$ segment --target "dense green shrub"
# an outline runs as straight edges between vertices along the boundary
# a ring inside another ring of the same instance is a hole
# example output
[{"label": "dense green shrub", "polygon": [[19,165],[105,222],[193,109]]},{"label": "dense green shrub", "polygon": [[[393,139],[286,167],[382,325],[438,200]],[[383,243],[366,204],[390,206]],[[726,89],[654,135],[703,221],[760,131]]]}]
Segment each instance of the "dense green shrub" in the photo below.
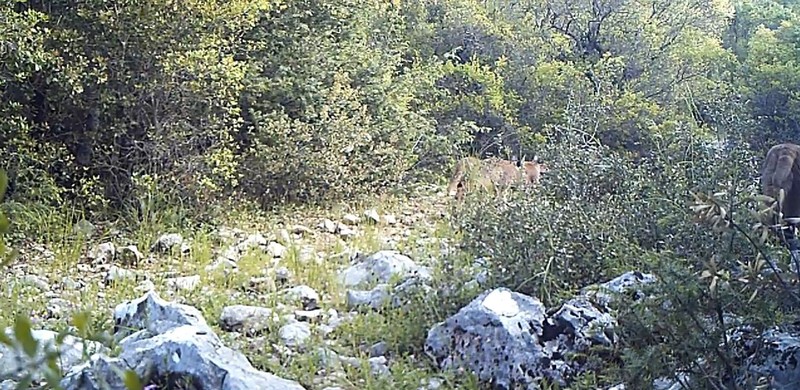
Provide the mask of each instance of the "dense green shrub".
[{"label": "dense green shrub", "polygon": [[[479,196],[470,196],[458,215],[459,226],[464,232],[463,249],[489,258],[493,283],[537,296],[547,303],[556,302],[559,297],[552,297],[556,292],[569,294],[582,285],[606,278],[620,269],[613,266],[619,266],[637,256],[629,250],[633,245],[624,225],[615,224],[615,217],[630,198],[608,192],[615,192],[611,170],[615,168],[609,164],[602,177],[592,175],[593,167],[572,174],[582,174],[583,183],[573,186],[558,186],[549,178],[543,179],[549,189],[542,187],[515,193],[489,204]],[[595,157],[594,163],[611,162],[611,158],[601,159],[596,153],[588,152],[583,157]],[[569,169],[550,161],[556,172],[565,172]],[[582,196],[591,196],[593,199],[577,200]],[[619,257],[631,255],[626,260]],[[600,181],[608,180],[608,186]],[[565,183],[570,179],[562,176]]]},{"label": "dense green shrub", "polygon": [[[316,1],[312,2],[293,2],[262,19],[247,38],[254,49],[246,54],[255,65],[243,99],[247,127],[238,136],[243,158],[242,177],[244,190],[268,200],[292,199],[310,201],[339,198],[364,193],[396,183],[415,162],[415,144],[432,132],[432,122],[415,108],[418,91],[433,87],[431,74],[409,65],[403,58],[405,41],[394,32],[402,23],[393,5],[358,1]],[[382,35],[386,40],[375,40],[375,33]],[[375,17],[383,22],[374,26]]]},{"label": "dense green shrub", "polygon": [[[796,130],[792,87],[797,72],[789,55],[794,44],[795,8],[771,2],[649,3],[643,6],[623,1],[592,8],[580,2],[482,3],[470,0],[403,3],[354,0],[273,3],[261,0],[240,0],[233,2],[188,2],[179,7],[152,0],[111,8],[104,2],[3,2],[0,11],[7,29],[0,33],[3,52],[1,80],[7,105],[0,109],[2,164],[10,171],[17,199],[57,205],[66,196],[95,211],[144,197],[137,182],[154,180],[159,190],[198,208],[233,194],[249,193],[264,201],[334,199],[385,188],[404,180],[416,168],[442,169],[463,153],[532,158],[544,143],[561,142],[565,135],[581,131],[612,149],[646,155],[677,122],[697,121],[700,131],[739,136],[759,148],[790,136]],[[769,137],[755,136],[754,127],[763,126]]]},{"label": "dense green shrub", "polygon": [[47,47],[47,41],[42,24],[47,20],[47,16],[37,11],[16,12],[13,6],[15,1],[2,1],[0,5],[0,20],[4,27],[0,32],[0,89],[4,104],[0,104],[0,169],[5,169],[8,173],[12,184],[8,196],[12,196],[16,189],[21,189],[29,200],[49,203],[59,201],[62,190],[57,184],[54,176],[46,173],[53,171],[52,167],[64,167],[59,162],[67,159],[68,153],[62,146],[40,139],[41,130],[33,128],[32,123],[39,116],[44,114],[31,104],[42,96],[32,81],[43,78],[57,66],[57,59]]},{"label": "dense green shrub", "polygon": [[[570,141],[542,149],[552,169],[539,186],[492,201],[476,195],[457,208],[454,219],[463,232],[462,248],[488,260],[491,286],[504,286],[539,297],[549,306],[556,306],[588,284],[602,282],[631,270],[655,273],[660,281],[649,291],[651,298],[638,302],[625,301],[617,307],[622,340],[617,361],[603,372],[634,387],[647,387],[656,377],[671,377],[680,370],[692,369],[699,389],[728,385],[740,366],[735,348],[725,343],[724,333],[733,326],[730,317],[759,329],[781,322],[798,305],[788,286],[788,256],[781,248],[760,240],[754,213],[761,206],[753,200],[758,191],[753,177],[758,171],[757,158],[740,145],[746,141],[732,139],[727,147],[718,147],[686,126],[678,126],[672,133],[654,138],[655,146],[646,156],[633,158],[573,135]],[[783,268],[782,280],[758,275],[768,267],[765,256]],[[694,212],[691,206],[709,205]],[[697,358],[705,359],[705,365],[698,365]]]},{"label": "dense green shrub", "polygon": [[[701,148],[700,140],[689,141],[690,146],[675,137],[661,145],[664,150],[653,151],[651,156],[633,160],[598,143],[573,135],[569,141],[539,149],[552,170],[545,175],[541,186],[511,194],[510,198],[497,200],[493,207],[485,207],[484,200],[476,197],[459,211],[458,219],[465,234],[464,245],[479,256],[488,255],[492,257],[495,271],[503,270],[497,277],[497,282],[510,287],[527,286],[522,290],[539,294],[555,290],[567,293],[586,284],[610,278],[622,271],[643,266],[640,259],[645,251],[663,249],[666,244],[672,245],[678,230],[690,222],[686,205],[690,189],[709,179],[700,166],[710,161],[711,155],[680,155],[676,152],[684,146]],[[703,171],[703,177],[694,176]]]},{"label": "dense green shrub", "polygon": [[[9,167],[25,199],[29,201],[39,185],[30,185],[27,171],[44,169],[43,182],[54,181],[57,187],[86,208],[102,211],[111,201],[119,205],[132,199],[135,177],[145,174],[158,174],[166,187],[187,196],[236,184],[234,151],[231,135],[241,121],[238,117],[238,98],[246,65],[234,59],[236,38],[249,28],[266,2],[244,1],[222,3],[190,2],[176,8],[161,2],[144,1],[113,7],[102,1],[90,1],[75,5],[62,2],[14,2],[2,8],[14,18],[37,14],[37,19],[29,18],[31,29],[25,32],[41,44],[47,62],[30,64],[38,70],[14,79],[4,77],[11,99],[21,107],[22,123],[14,128],[12,150],[19,157],[11,161]],[[15,63],[13,58],[3,62],[7,66]],[[28,61],[39,57],[22,55]],[[42,201],[53,203],[52,197]]]}]

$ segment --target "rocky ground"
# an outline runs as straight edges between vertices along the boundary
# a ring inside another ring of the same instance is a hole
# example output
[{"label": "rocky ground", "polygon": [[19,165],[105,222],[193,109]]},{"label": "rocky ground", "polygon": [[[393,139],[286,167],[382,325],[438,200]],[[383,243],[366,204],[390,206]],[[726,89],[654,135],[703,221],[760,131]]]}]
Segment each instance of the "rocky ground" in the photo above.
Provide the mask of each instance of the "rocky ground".
[{"label": "rocky ground", "polygon": [[[354,389],[478,389],[483,382],[498,388],[550,388],[546,383],[578,389],[599,388],[623,390],[623,384],[597,385],[594,379],[607,363],[572,357],[618,349],[619,341],[614,306],[619,293],[636,300],[650,299],[640,287],[658,280],[654,275],[631,270],[609,281],[586,287],[558,307],[546,308],[540,300],[503,288],[490,289],[483,284],[487,271],[480,259],[458,250],[458,236],[446,215],[454,209],[438,185],[419,189],[412,200],[396,197],[324,210],[302,210],[261,217],[231,213],[230,219],[213,227],[183,231],[158,223],[146,224],[140,231],[122,232],[86,221],[59,225],[57,215],[37,215],[44,234],[13,243],[20,255],[1,277],[6,299],[0,301],[0,325],[7,329],[1,345],[10,339],[39,341],[39,349],[27,342],[16,348],[0,347],[0,390],[14,388],[43,365],[42,355],[55,341],[60,347],[56,379],[65,390],[124,389],[307,389],[333,390]],[[741,346],[741,357],[749,362],[737,378],[740,383],[772,377],[772,384],[796,384],[799,328],[771,329],[759,335],[746,326],[738,326],[728,342]],[[683,373],[653,381],[654,389],[680,389]],[[124,383],[117,368],[130,369],[149,379],[143,384]],[[19,315],[31,318],[33,333],[28,335],[15,325]],[[771,348],[753,349],[755,340],[766,340]],[[58,332],[66,330],[75,335],[61,339]],[[577,385],[581,377],[590,379],[587,385]]]},{"label": "rocky ground", "polygon": [[[34,236],[17,245],[20,255],[1,278],[6,298],[0,305],[0,325],[10,325],[17,314],[31,314],[34,328],[58,331],[70,325],[71,315],[85,310],[92,313],[92,338],[109,343],[114,327],[113,309],[118,305],[154,290],[161,299],[196,307],[224,344],[243,353],[256,368],[297,381],[308,388],[340,387],[344,389],[415,388],[429,385],[447,389],[450,378],[434,372],[429,361],[417,355],[431,319],[402,318],[403,310],[363,310],[371,305],[378,307],[390,294],[386,288],[397,270],[435,272],[438,260],[451,249],[453,234],[444,218],[449,206],[439,187],[423,188],[413,204],[385,198],[361,205],[256,218],[249,216],[203,231],[172,231],[151,225],[147,231],[122,233],[109,226],[96,226],[87,220],[70,227],[59,227],[64,235],[51,240],[37,240]],[[382,264],[362,265],[375,253]]]}]

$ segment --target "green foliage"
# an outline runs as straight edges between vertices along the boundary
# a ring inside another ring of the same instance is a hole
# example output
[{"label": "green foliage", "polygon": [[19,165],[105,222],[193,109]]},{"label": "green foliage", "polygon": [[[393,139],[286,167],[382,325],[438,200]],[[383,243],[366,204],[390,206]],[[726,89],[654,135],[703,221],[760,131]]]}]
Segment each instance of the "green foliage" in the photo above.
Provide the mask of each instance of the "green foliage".
[{"label": "green foliage", "polygon": [[[6,80],[11,100],[18,103],[24,126],[14,126],[10,167],[27,200],[35,199],[34,186],[28,186],[30,176],[43,173],[42,178],[54,180],[56,188],[65,190],[92,210],[102,210],[109,202],[129,200],[132,177],[142,173],[166,173],[166,183],[185,197],[210,196],[229,185],[236,186],[233,135],[240,124],[238,100],[246,65],[234,59],[234,41],[254,23],[261,10],[268,8],[267,2],[243,1],[228,3],[190,2],[177,7],[164,3],[150,1],[111,8],[104,2],[85,2],[75,7],[57,2],[44,7],[25,2],[3,9],[14,17],[29,15],[30,33],[40,39],[40,49],[48,56],[29,66],[36,69]],[[51,204],[60,201],[51,196],[40,200]]]},{"label": "green foliage", "polygon": [[[0,331],[0,343],[14,351],[21,351],[24,355],[19,357],[25,363],[17,365],[17,372],[3,374],[11,374],[14,378],[18,379],[16,389],[28,389],[33,382],[39,375],[50,388],[58,388],[58,384],[61,378],[61,373],[57,365],[58,353],[55,349],[44,350],[41,354],[39,342],[33,337],[30,319],[24,316],[18,316],[15,321],[10,335]],[[56,341],[60,343],[64,336],[60,336]]]},{"label": "green foliage", "polygon": [[[65,330],[58,333],[52,344],[46,343],[41,343],[34,337],[31,320],[26,315],[20,315],[15,318],[10,334],[0,331],[0,343],[15,353],[23,352],[20,356],[16,371],[12,372],[0,371],[4,377],[10,377],[15,378],[17,383],[15,389],[21,390],[29,389],[34,382],[42,382],[47,388],[56,390],[61,389],[60,383],[63,373],[59,365],[61,348],[66,338],[70,333]],[[133,370],[119,370],[119,375],[124,378],[126,389],[133,390],[138,390],[143,388],[141,381]],[[82,337],[90,336],[87,320],[87,313],[79,313],[72,319]],[[88,354],[83,358],[88,359]]]},{"label": "green foliage", "polygon": [[[654,378],[671,377],[682,369],[691,369],[697,388],[727,388],[738,370],[740,351],[726,343],[726,332],[740,322],[762,329],[780,322],[797,304],[796,293],[790,288],[793,277],[788,271],[788,255],[759,238],[757,190],[752,180],[752,172],[758,172],[752,155],[742,148],[716,150],[691,130],[678,128],[668,133],[657,133],[649,156],[634,161],[603,146],[575,137],[547,150],[552,172],[543,179],[541,186],[493,202],[476,195],[454,214],[463,234],[461,248],[487,259],[491,286],[504,286],[539,297],[549,307],[557,306],[588,284],[603,282],[631,270],[654,273],[659,282],[645,290],[647,299],[634,301],[628,296],[616,305],[622,343],[616,352],[616,359],[603,358],[603,385],[623,382],[635,388],[651,387]],[[761,273],[771,267],[767,261],[775,262],[782,271],[778,276],[766,277]],[[581,378],[591,382],[601,379]]]},{"label": "green foliage", "polygon": [[536,296],[548,304],[558,302],[561,293],[567,295],[588,284],[608,279],[631,267],[638,268],[643,250],[639,245],[652,245],[658,240],[654,221],[647,207],[647,189],[631,177],[650,175],[651,168],[643,164],[638,167],[622,158],[609,153],[605,147],[588,148],[586,144],[562,145],[559,151],[562,155],[547,156],[552,172],[544,181],[542,186],[512,194],[510,198],[497,200],[494,204],[489,204],[480,196],[471,197],[464,208],[456,212],[463,234],[464,249],[478,256],[488,256],[494,285],[501,285]]},{"label": "green foliage", "polygon": [[[284,200],[314,201],[348,197],[387,188],[407,178],[413,168],[443,169],[463,154],[493,154],[509,158],[532,157],[545,143],[583,132],[613,149],[645,153],[658,142],[653,138],[692,118],[700,120],[700,128],[723,134],[731,129],[728,119],[749,107],[733,103],[742,92],[752,96],[783,96],[786,112],[764,117],[768,127],[793,126],[791,87],[772,91],[775,80],[793,80],[791,58],[793,8],[784,5],[741,2],[610,3],[592,8],[582,2],[478,3],[470,0],[407,3],[354,0],[318,0],[310,3],[240,0],[228,3],[190,2],[181,6],[149,1],[109,8],[104,2],[85,2],[75,7],[59,1],[45,7],[33,2],[8,2],[1,16],[10,23],[1,39],[13,55],[3,59],[7,71],[0,74],[9,103],[0,114],[6,167],[20,190],[15,199],[46,204],[61,204],[65,196],[96,212],[127,202],[135,214],[141,214],[138,180],[152,178],[159,190],[207,215],[213,200],[247,193],[268,204]],[[735,41],[745,66],[737,67],[735,54],[724,45]],[[734,130],[756,124],[742,118]]]},{"label": "green foliage", "polygon": [[[247,54],[255,64],[244,99],[246,130],[239,136],[243,146],[244,169],[243,185],[247,192],[259,195],[266,200],[292,199],[310,201],[347,197],[385,187],[398,181],[415,161],[415,143],[432,130],[430,122],[415,110],[417,91],[431,87],[431,77],[404,64],[401,50],[405,42],[393,32],[401,22],[392,4],[357,1],[314,1],[304,3],[294,2],[264,18],[247,38],[254,49]],[[386,35],[386,41],[376,41],[373,35],[377,30]],[[374,18],[378,18],[384,22],[373,27]]]},{"label": "green foliage", "polygon": [[[0,268],[1,268],[9,264],[13,259],[16,254],[14,251],[7,253],[5,237],[8,233],[10,229],[11,223],[2,208],[2,204],[0,204]],[[8,177],[4,169],[0,169],[0,202],[4,197],[8,187]]]},{"label": "green foliage", "polygon": [[[334,201],[395,187],[431,171],[438,181],[463,154],[496,155],[511,159],[541,155],[552,168],[540,187],[491,202],[473,196],[457,216],[467,253],[489,258],[493,283],[529,292],[552,304],[589,283],[602,281],[632,268],[656,272],[662,278],[654,301],[627,311],[623,377],[646,388],[652,378],[692,364],[693,355],[724,365],[716,346],[724,325],[701,332],[687,324],[722,307],[757,322],[780,301],[761,279],[743,282],[729,276],[736,266],[756,269],[781,252],[756,239],[742,210],[752,209],[759,161],[771,144],[797,139],[800,128],[798,5],[774,0],[644,1],[588,2],[579,0],[530,2],[321,0],[277,2],[258,0],[165,2],[149,0],[116,4],[95,0],[81,2],[0,0],[0,86],[5,104],[0,105],[0,168],[10,173],[0,184],[16,233],[35,234],[76,254],[84,241],[70,239],[73,219],[111,219],[121,213],[148,238],[159,227],[180,228],[217,219],[233,204]],[[728,368],[704,371],[709,378],[731,375]],[[71,211],[54,223],[54,206]],[[9,221],[0,213],[0,234],[9,231]],[[661,318],[656,338],[645,334]],[[677,306],[665,310],[656,304],[668,300]],[[402,342],[421,338],[410,331]],[[699,216],[686,206],[694,200]],[[710,337],[672,337],[691,333]]]},{"label": "green foliage", "polygon": [[735,2],[736,14],[724,39],[738,59],[738,68],[734,74],[740,75],[735,85],[742,100],[747,106],[741,108],[748,112],[756,122],[748,130],[742,132],[742,137],[748,141],[754,149],[764,150],[776,143],[796,139],[800,128],[798,124],[798,98],[794,87],[798,81],[796,57],[790,53],[795,53],[798,41],[797,26],[800,21],[800,9],[795,4],[771,0],[746,0]]},{"label": "green foliage", "polygon": [[[669,257],[653,263],[653,270],[660,278],[659,284],[647,289],[648,298],[638,302],[624,301],[619,304],[625,369],[622,375],[627,383],[637,386],[646,386],[659,376],[673,376],[678,369],[692,371],[693,388],[730,388],[735,377],[742,372],[741,359],[745,352],[728,338],[732,329],[745,323],[751,332],[759,332],[783,322],[800,301],[790,281],[797,276],[787,272],[789,261],[787,254],[772,250],[747,226],[753,223],[752,198],[721,192],[713,195],[696,195],[693,211],[700,222],[714,232],[705,243],[714,254],[704,258],[704,252],[688,248],[690,258],[704,262],[689,273]],[[774,263],[781,273],[766,272],[772,267],[767,261]],[[752,378],[757,382],[765,378]],[[756,385],[751,383],[746,388]]]},{"label": "green foliage", "polygon": [[[60,348],[69,333],[65,331],[60,332],[53,341],[53,345],[43,345],[34,337],[31,319],[26,315],[19,315],[15,318],[9,335],[6,329],[0,330],[0,344],[16,352],[23,352],[15,372],[7,372],[0,370],[4,377],[14,377],[17,383],[15,388],[21,390],[30,388],[32,383],[41,379],[50,389],[60,389],[60,382],[63,374],[59,366]],[[5,268],[17,253],[6,253],[5,236],[9,232],[10,221],[0,208],[0,269]],[[74,315],[73,322],[81,338],[90,338],[89,319],[89,313],[81,312]],[[124,376],[125,387],[130,390],[137,390],[143,388],[138,377],[132,370],[126,370],[120,374]],[[4,198],[8,182],[8,177],[4,169],[0,169],[0,200]]]},{"label": "green foliage", "polygon": [[32,133],[32,119],[40,113],[30,103],[39,96],[33,81],[52,70],[57,59],[48,48],[46,42],[47,29],[43,26],[48,19],[47,15],[33,10],[22,12],[15,12],[15,7],[19,2],[11,0],[5,0],[0,3],[0,20],[4,27],[0,33],[0,88],[3,92],[4,103],[0,107],[0,169],[5,169],[19,188],[26,188],[27,199],[55,204],[60,201],[61,189],[51,176],[47,174],[49,168],[65,157],[65,150],[56,144],[38,139]]}]

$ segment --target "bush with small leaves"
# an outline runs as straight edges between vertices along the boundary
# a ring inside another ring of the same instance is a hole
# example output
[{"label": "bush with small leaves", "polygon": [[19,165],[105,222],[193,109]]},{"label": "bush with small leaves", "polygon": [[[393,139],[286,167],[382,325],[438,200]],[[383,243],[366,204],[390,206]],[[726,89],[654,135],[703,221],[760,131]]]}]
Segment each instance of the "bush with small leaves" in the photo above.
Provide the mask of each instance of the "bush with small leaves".
[{"label": "bush with small leaves", "polygon": [[759,327],[775,324],[798,303],[779,276],[766,279],[759,273],[770,266],[764,259],[780,260],[788,265],[788,258],[761,242],[750,226],[757,226],[752,215],[757,189],[749,172],[757,172],[752,155],[734,146],[725,152],[708,147],[706,141],[687,131],[660,138],[659,148],[648,156],[633,159],[596,144],[587,144],[574,137],[572,143],[561,143],[543,151],[551,168],[538,187],[512,192],[492,201],[479,194],[469,196],[453,215],[463,234],[462,248],[489,261],[490,287],[502,286],[539,297],[548,307],[557,306],[586,285],[607,280],[631,270],[654,273],[659,282],[648,288],[649,299],[625,302],[616,306],[622,339],[616,359],[607,360],[606,374],[637,388],[650,386],[653,379],[688,369],[698,371],[697,383],[708,388],[728,382],[738,368],[734,350],[725,345],[725,331],[731,328],[731,317]]}]

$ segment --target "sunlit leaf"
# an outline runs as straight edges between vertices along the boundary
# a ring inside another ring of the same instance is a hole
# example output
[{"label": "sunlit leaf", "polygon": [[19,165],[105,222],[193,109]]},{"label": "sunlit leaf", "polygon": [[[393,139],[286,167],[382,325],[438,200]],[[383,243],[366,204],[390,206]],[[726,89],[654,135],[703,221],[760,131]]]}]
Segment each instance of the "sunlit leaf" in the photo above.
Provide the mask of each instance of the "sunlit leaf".
[{"label": "sunlit leaf", "polygon": [[134,371],[129,369],[129,370],[124,371],[123,376],[123,381],[125,385],[127,390],[143,390],[143,385],[140,378],[138,376]]},{"label": "sunlit leaf", "polygon": [[0,344],[2,344],[8,346],[12,346],[14,345],[14,341],[7,335],[5,331],[0,331]]},{"label": "sunlit leaf", "polygon": [[38,343],[32,334],[31,321],[25,316],[18,316],[13,326],[14,335],[15,339],[19,342],[22,347],[24,352],[30,357],[34,357],[38,348]]},{"label": "sunlit leaf", "polygon": [[753,197],[754,200],[760,202],[770,203],[775,201],[775,199],[769,196],[762,194],[758,194]]},{"label": "sunlit leaf", "polygon": [[758,294],[759,290],[757,289],[755,289],[748,300],[747,299],[747,303],[751,303],[754,301]]},{"label": "sunlit leaf", "polygon": [[88,334],[88,332],[90,321],[90,313],[87,311],[81,311],[74,314],[72,320],[73,325],[77,328],[80,335],[84,335]]},{"label": "sunlit leaf", "polygon": [[16,390],[27,390],[31,388],[33,381],[33,377],[29,374],[27,375],[26,375],[19,381],[15,387]]}]

